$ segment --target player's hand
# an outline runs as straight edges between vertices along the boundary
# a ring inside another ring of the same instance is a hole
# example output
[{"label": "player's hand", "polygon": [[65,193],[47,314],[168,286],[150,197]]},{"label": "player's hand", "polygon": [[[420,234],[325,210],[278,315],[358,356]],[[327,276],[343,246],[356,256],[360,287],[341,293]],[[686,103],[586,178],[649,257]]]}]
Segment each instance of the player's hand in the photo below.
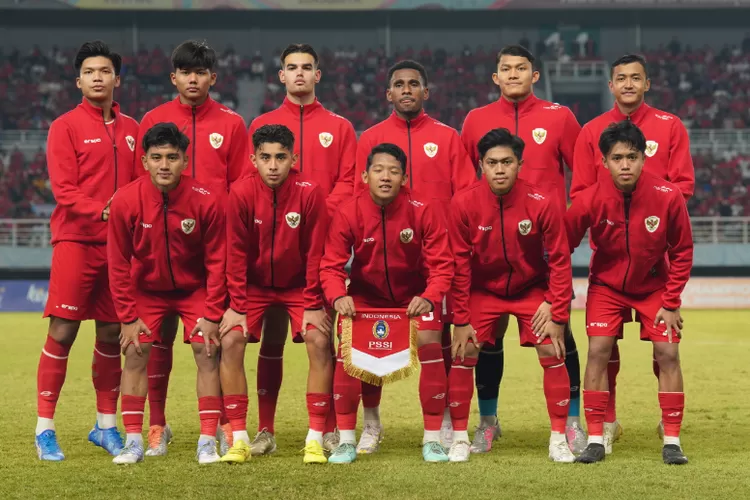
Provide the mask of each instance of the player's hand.
[{"label": "player's hand", "polygon": [[354,317],[356,313],[355,306],[352,297],[348,296],[338,298],[334,303],[333,306],[337,313],[343,316],[350,317]]},{"label": "player's hand", "polygon": [[121,330],[119,338],[122,353],[125,355],[127,349],[130,344],[134,345],[137,355],[142,356],[142,351],[139,340],[140,333],[151,336],[151,332],[139,317],[135,322],[129,324],[121,323]]},{"label": "player's hand", "polygon": [[543,327],[542,332],[537,340],[537,344],[541,344],[545,338],[550,338],[555,351],[556,357],[559,359],[564,359],[566,355],[564,339],[565,325],[562,325],[550,320]]},{"label": "player's hand", "polygon": [[110,213],[110,206],[112,201],[114,197],[114,194],[108,201],[105,206],[102,212],[102,216],[101,217],[103,221],[107,221],[109,217]]},{"label": "player's hand", "polygon": [[191,338],[199,333],[202,333],[206,348],[207,357],[211,357],[214,351],[212,343],[216,346],[216,350],[220,346],[219,323],[215,323],[207,320],[204,318],[200,318],[191,333]]},{"label": "player's hand", "polygon": [[219,325],[219,334],[221,339],[236,326],[241,326],[243,330],[243,334],[246,338],[248,334],[247,320],[246,315],[237,312],[230,308],[224,313],[224,314]]},{"label": "player's hand", "polygon": [[551,304],[545,301],[543,301],[532,318],[532,327],[534,334],[538,336],[542,334],[544,326],[547,322],[551,321],[552,317],[551,310]]},{"label": "player's hand", "polygon": [[316,310],[305,310],[303,314],[302,327],[301,335],[305,336],[307,332],[307,326],[312,325],[322,332],[324,334],[328,336],[330,335],[332,327],[332,320],[324,309],[323,308]]},{"label": "player's hand", "polygon": [[414,317],[421,316],[427,314],[433,310],[433,305],[427,300],[419,296],[415,296],[411,301],[408,307],[406,312],[409,317]]},{"label": "player's hand", "polygon": [[672,311],[667,310],[663,308],[660,308],[655,317],[654,323],[653,327],[658,327],[663,324],[666,328],[665,334],[668,336],[668,342],[673,344],[673,334],[679,339],[681,339],[681,332],[683,325],[683,319],[679,309]]},{"label": "player's hand", "polygon": [[476,336],[476,332],[470,324],[465,326],[454,326],[453,339],[451,347],[451,354],[454,361],[458,356],[462,361],[464,360],[466,347],[470,341],[477,347],[479,347],[479,343]]}]

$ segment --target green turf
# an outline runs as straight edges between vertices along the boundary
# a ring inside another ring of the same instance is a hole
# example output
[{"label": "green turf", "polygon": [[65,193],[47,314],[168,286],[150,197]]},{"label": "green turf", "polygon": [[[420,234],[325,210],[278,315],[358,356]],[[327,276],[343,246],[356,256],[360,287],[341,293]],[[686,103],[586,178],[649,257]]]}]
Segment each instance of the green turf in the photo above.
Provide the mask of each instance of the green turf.
[{"label": "green turf", "polygon": [[[500,416],[504,435],[489,455],[472,457],[469,464],[423,464],[420,451],[421,422],[415,377],[386,388],[381,411],[387,435],[378,455],[362,457],[350,466],[303,466],[301,450],[307,427],[304,392],[306,371],[305,350],[298,345],[288,346],[276,428],[279,450],[274,456],[255,459],[243,466],[198,466],[194,459],[198,427],[193,364],[188,347],[177,345],[167,413],[176,436],[166,458],[150,458],[136,466],[114,467],[109,456],[85,440],[94,421],[95,405],[90,377],[92,326],[85,326],[71,354],[68,375],[56,416],[57,433],[67,458],[63,463],[39,463],[34,448],[36,366],[46,330],[45,322],[35,314],[0,314],[4,327],[0,375],[0,498],[139,498],[357,498],[504,498],[605,499],[628,498],[724,498],[737,499],[750,498],[750,440],[746,431],[750,422],[750,340],[746,328],[750,321],[750,311],[685,311],[686,328],[682,353],[687,400],[682,442],[691,464],[680,468],[663,466],[655,428],[660,416],[651,365],[650,344],[638,342],[635,327],[629,326],[621,349],[623,362],[618,385],[619,417],[626,432],[607,461],[593,466],[553,464],[547,460],[548,423],[541,388],[541,371],[534,352],[516,346],[513,326],[506,340],[506,369],[500,399]],[[572,316],[580,350],[584,354],[583,316],[579,311]],[[249,347],[248,376],[253,391],[257,347]],[[252,432],[257,421],[255,399],[251,397],[250,424]],[[478,419],[474,408],[471,425]]]}]

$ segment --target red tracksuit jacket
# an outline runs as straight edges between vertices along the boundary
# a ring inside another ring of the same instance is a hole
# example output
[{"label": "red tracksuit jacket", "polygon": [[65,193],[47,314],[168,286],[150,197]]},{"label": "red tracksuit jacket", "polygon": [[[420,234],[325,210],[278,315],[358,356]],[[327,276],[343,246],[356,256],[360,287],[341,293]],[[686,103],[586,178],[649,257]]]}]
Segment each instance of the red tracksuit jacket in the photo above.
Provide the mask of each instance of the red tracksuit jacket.
[{"label": "red tracksuit jacket", "polygon": [[322,293],[320,288],[319,269],[328,224],[324,195],[320,187],[303,179],[299,173],[291,171],[284,183],[274,190],[265,185],[257,172],[239,181],[231,189],[227,216],[228,242],[227,280],[232,309],[243,314],[247,312],[247,285],[283,289],[298,288],[302,289],[306,309],[319,309],[323,307]]},{"label": "red tracksuit jacket", "polygon": [[105,244],[107,239],[107,224],[100,218],[107,203],[117,190],[132,181],[136,175],[134,171],[135,145],[139,124],[130,117],[121,113],[119,105],[113,102],[112,111],[116,119],[110,124],[105,124],[101,109],[94,107],[84,98],[80,105],[55,120],[49,129],[46,154],[51,188],[57,203],[51,217],[52,244],[62,241]]},{"label": "red tracksuit jacket", "polygon": [[361,173],[366,170],[368,157],[373,147],[384,142],[396,144],[407,154],[407,172],[409,176],[408,185],[414,198],[428,202],[448,215],[449,202],[455,193],[473,184],[477,179],[477,168],[472,164],[456,130],[432,118],[423,112],[416,118],[408,122],[398,117],[394,111],[390,117],[364,132],[360,137],[357,149],[357,174],[355,180],[356,192],[367,191],[367,185],[361,179]]},{"label": "red tracksuit jacket", "polygon": [[644,103],[629,116],[623,114],[616,105],[609,111],[597,117],[585,125],[575,144],[574,170],[570,193],[571,199],[588,187],[596,183],[599,178],[612,179],[602,162],[602,156],[598,146],[600,136],[606,127],[613,123],[629,119],[639,127],[647,139],[645,170],[675,185],[686,200],[693,195],[695,183],[695,174],[691,154],[687,130],[677,116],[651,107]]},{"label": "red tracksuit jacket", "polygon": [[524,141],[525,145],[523,156],[524,163],[520,170],[519,178],[539,187],[542,191],[557,197],[563,208],[566,204],[566,195],[563,165],[563,160],[569,169],[573,168],[573,152],[575,143],[581,129],[580,125],[569,108],[540,99],[533,95],[519,103],[513,103],[502,97],[497,101],[471,111],[466,117],[461,134],[462,139],[474,165],[478,165],[479,157],[477,146],[480,139],[489,131],[496,128],[506,128]]},{"label": "red tracksuit jacket", "polygon": [[[565,223],[571,250],[578,246],[587,230],[595,248],[590,265],[590,282],[607,286],[622,293],[636,295],[648,294],[663,288],[663,308],[673,310],[679,308],[681,303],[680,296],[689,278],[693,259],[693,246],[691,225],[686,206],[678,187],[644,171],[638,180],[635,191],[629,196],[617,189],[611,179],[602,178],[594,185],[580,192],[565,215]],[[669,262],[664,257],[666,252]]]},{"label": "red tracksuit jacket", "polygon": [[205,287],[207,291],[204,318],[217,323],[221,320],[224,311],[226,295],[225,275],[226,253],[225,217],[221,199],[222,193],[212,193],[192,178],[183,176],[178,186],[170,193],[163,193],[154,186],[150,177],[141,177],[118,192],[111,204],[107,247],[110,287],[118,316],[122,322],[129,323],[137,319],[135,289],[151,292],[192,291]]},{"label": "red tracksuit jacket", "polygon": [[[438,307],[449,290],[453,276],[453,264],[448,237],[442,217],[433,206],[415,200],[403,189],[387,207],[376,206],[368,191],[358,194],[336,213],[329,231],[320,271],[321,280],[326,299],[331,305],[338,298],[348,295],[364,297],[373,307],[400,307],[409,303],[413,297],[420,296]],[[344,268],[351,255],[352,247],[354,251],[348,294],[346,286],[347,275]]]},{"label": "red tracksuit jacket", "polygon": [[[209,189],[217,192],[229,192],[229,186],[242,176],[247,165],[248,151],[245,123],[242,117],[227,107],[209,98],[202,105],[193,107],[181,103],[178,97],[151,110],[144,116],[138,132],[137,147],[137,162],[145,153],[142,147],[142,139],[146,132],[157,123],[166,122],[173,122],[190,138],[190,145],[188,149],[189,164],[184,174],[197,180]],[[148,175],[143,167],[136,169],[143,175]]]},{"label": "red tracksuit jacket", "polygon": [[355,159],[357,138],[352,123],[340,116],[325,109],[317,100],[308,106],[296,105],[286,97],[283,104],[277,109],[259,116],[251,123],[248,133],[249,151],[253,152],[252,134],[263,125],[278,124],[287,126],[295,135],[295,148],[294,153],[300,155],[295,168],[302,174],[302,180],[314,182],[321,187],[327,198],[328,213],[332,216],[341,204],[352,197],[354,186]]},{"label": "red tracksuit jacket", "polygon": [[[501,197],[494,195],[485,179],[459,194],[452,201],[450,233],[455,262],[455,274],[453,292],[456,325],[465,325],[471,323],[469,302],[471,289],[487,291],[502,297],[511,297],[536,284],[548,284],[546,299],[552,306],[552,319],[559,323],[567,323],[569,316],[569,306],[572,296],[572,275],[571,258],[559,205],[525,181],[518,179],[509,193]],[[545,261],[545,249],[549,259]]]}]

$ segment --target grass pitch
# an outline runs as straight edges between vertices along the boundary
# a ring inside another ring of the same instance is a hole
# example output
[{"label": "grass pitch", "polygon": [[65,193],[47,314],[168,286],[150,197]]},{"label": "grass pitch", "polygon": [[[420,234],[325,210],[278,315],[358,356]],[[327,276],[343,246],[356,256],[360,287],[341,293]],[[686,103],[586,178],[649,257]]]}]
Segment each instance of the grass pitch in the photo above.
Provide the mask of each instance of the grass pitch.
[{"label": "grass pitch", "polygon": [[[548,423],[541,387],[542,372],[533,350],[518,347],[513,322],[506,338],[506,368],[500,398],[500,418],[504,435],[489,455],[473,456],[468,464],[424,464],[420,454],[421,424],[416,377],[386,387],[381,411],[386,435],[379,454],[361,457],[351,466],[303,466],[301,450],[307,427],[304,392],[307,364],[303,347],[288,344],[276,428],[279,450],[274,456],[255,459],[243,466],[216,465],[199,467],[194,458],[198,429],[197,403],[194,391],[195,370],[189,348],[177,344],[166,415],[176,435],[167,457],[151,458],[136,466],[114,466],[106,453],[87,442],[87,434],[94,422],[95,404],[90,374],[94,324],[85,324],[72,351],[67,379],[56,415],[57,434],[67,459],[61,463],[38,462],[33,443],[36,413],[36,369],[47,326],[37,314],[0,314],[5,326],[0,363],[0,498],[104,498],[113,499],[186,498],[404,498],[423,499],[494,498],[616,499],[621,498],[750,499],[750,442],[747,431],[750,420],[750,336],[745,328],[750,322],[750,311],[685,311],[686,327],[682,349],[687,403],[682,442],[691,464],[681,467],[663,466],[655,428],[660,416],[651,362],[650,344],[639,342],[635,325],[626,328],[626,341],[621,344],[622,364],[618,386],[618,416],[626,431],[605,462],[594,466],[554,464],[547,460]],[[583,313],[573,314],[573,327],[585,366],[586,337],[583,333]],[[254,391],[257,346],[249,346],[247,358],[249,384]],[[249,423],[251,437],[257,418],[257,404],[252,396]],[[470,425],[479,419],[474,408]]]}]

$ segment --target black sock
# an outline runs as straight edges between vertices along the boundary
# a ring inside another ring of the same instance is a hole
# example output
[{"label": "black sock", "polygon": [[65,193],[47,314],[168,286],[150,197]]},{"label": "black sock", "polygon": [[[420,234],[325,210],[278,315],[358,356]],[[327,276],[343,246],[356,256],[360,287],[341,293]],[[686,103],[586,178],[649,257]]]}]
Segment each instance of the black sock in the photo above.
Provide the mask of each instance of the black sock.
[{"label": "black sock", "polygon": [[477,390],[480,416],[492,416],[497,414],[497,403],[499,392],[499,387],[502,379],[504,368],[504,362],[503,339],[497,339],[494,345],[485,344],[479,354],[478,361],[475,370],[475,379]]},{"label": "black sock", "polygon": [[569,416],[575,417],[580,416],[580,387],[581,379],[579,355],[577,349],[576,343],[571,330],[570,325],[567,325],[565,332],[565,344],[566,354],[565,363],[570,381],[570,397]]}]

